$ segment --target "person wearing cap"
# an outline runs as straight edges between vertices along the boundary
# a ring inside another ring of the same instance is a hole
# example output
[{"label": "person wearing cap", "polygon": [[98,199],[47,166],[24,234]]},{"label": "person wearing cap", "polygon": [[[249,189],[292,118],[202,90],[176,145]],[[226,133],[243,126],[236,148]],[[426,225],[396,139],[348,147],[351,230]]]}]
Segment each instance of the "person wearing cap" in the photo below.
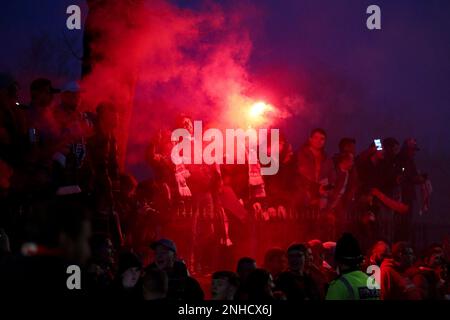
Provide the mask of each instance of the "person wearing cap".
[{"label": "person wearing cap", "polygon": [[323,266],[328,269],[335,269],[336,265],[334,257],[335,257],[334,252],[335,254],[336,242],[332,241],[327,241],[322,244],[323,248]]},{"label": "person wearing cap", "polygon": [[337,279],[331,282],[326,295],[326,300],[378,300],[380,296],[379,288],[377,289],[368,285],[369,276],[360,270],[360,265],[363,261],[363,257],[357,240],[350,233],[344,233],[341,238],[337,241],[335,252],[335,258],[339,275]]},{"label": "person wearing cap", "polygon": [[171,240],[163,238],[151,244],[151,249],[153,249],[155,253],[155,259],[154,263],[157,268],[164,271],[171,271],[174,267],[176,260],[176,255],[177,251],[175,243]]},{"label": "person wearing cap", "polygon": [[324,267],[324,256],[325,250],[322,243],[319,239],[314,239],[307,242],[307,249],[308,257],[305,270],[307,274],[309,274],[317,285],[320,295],[322,301],[325,296],[326,290],[328,283],[334,279],[336,275],[334,271],[330,268]]},{"label": "person wearing cap", "polygon": [[194,302],[203,300],[204,294],[197,280],[189,276],[186,266],[183,261],[177,258],[177,249],[175,243],[169,239],[162,238],[154,242],[149,246],[153,249],[155,254],[155,258],[153,263],[146,267],[146,272],[155,269],[166,272],[169,280],[169,287],[167,295],[167,299],[170,301],[189,301]]}]

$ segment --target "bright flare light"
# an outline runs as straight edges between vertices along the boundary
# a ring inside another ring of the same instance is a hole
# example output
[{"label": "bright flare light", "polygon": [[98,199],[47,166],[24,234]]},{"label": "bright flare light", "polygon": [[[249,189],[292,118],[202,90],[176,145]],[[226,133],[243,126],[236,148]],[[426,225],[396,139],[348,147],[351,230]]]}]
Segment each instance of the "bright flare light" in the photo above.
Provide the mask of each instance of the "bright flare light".
[{"label": "bright flare light", "polygon": [[273,106],[264,102],[260,101],[255,103],[251,105],[248,111],[248,114],[249,122],[254,125],[260,124],[265,122],[265,120],[266,120],[264,116],[269,112],[273,111]]},{"label": "bright flare light", "polygon": [[264,114],[268,107],[264,102],[257,102],[250,107],[249,113],[250,117],[255,118],[253,117],[258,117]]}]

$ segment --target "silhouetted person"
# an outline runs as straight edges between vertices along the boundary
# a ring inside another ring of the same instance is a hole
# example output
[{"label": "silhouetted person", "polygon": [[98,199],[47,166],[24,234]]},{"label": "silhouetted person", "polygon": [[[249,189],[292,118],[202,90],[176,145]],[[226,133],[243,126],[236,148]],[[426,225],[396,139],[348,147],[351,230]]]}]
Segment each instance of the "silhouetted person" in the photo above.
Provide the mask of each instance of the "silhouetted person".
[{"label": "silhouetted person", "polygon": [[385,258],[381,266],[381,298],[384,300],[420,300],[421,298],[420,292],[414,284],[408,272],[410,267],[412,267],[415,258],[413,250],[407,242],[398,242],[392,246],[392,258]]},{"label": "silhouetted person", "polygon": [[284,292],[288,301],[317,300],[320,298],[319,290],[317,285],[311,277],[305,271],[307,255],[307,247],[302,244],[293,244],[287,249],[288,265],[288,270],[281,273],[275,282],[277,290]]},{"label": "silhouetted person", "polygon": [[234,300],[237,291],[239,287],[239,278],[237,274],[233,272],[229,271],[218,271],[213,273],[212,277],[211,286],[211,294],[212,300],[216,300],[227,301]]},{"label": "silhouetted person", "polygon": [[307,255],[307,259],[305,267],[305,272],[310,275],[313,280],[317,285],[321,300],[325,297],[326,290],[330,281],[334,278],[336,274],[328,268],[323,267],[324,261],[324,249],[321,241],[317,239],[308,241]]},{"label": "silhouetted person", "polygon": [[441,278],[441,273],[444,263],[444,252],[442,246],[438,244],[433,244],[427,249],[422,263],[413,277],[413,281],[420,293],[422,299],[427,300],[438,300],[443,299],[441,288],[444,284]]},{"label": "silhouetted person", "polygon": [[391,256],[391,250],[389,246],[386,242],[382,241],[378,241],[373,247],[369,258],[369,265],[376,265],[380,267],[384,259],[392,257]]},{"label": "silhouetted person", "polygon": [[142,283],[142,296],[143,300],[150,301],[156,301],[161,302],[166,300],[168,293],[169,285],[168,287],[169,280],[166,272],[158,269],[150,269],[145,272]]},{"label": "silhouetted person", "polygon": [[273,292],[274,285],[273,280],[269,272],[263,269],[257,268],[251,272],[248,276],[247,280],[248,296],[248,301],[255,302],[269,302],[274,301]]},{"label": "silhouetted person", "polygon": [[113,285],[111,289],[112,290],[111,294],[113,299],[128,300],[139,300],[141,297],[141,284],[140,280],[142,271],[142,263],[140,259],[134,253],[125,251],[120,254],[118,260],[118,266],[116,276]]},{"label": "silhouetted person", "polygon": [[114,210],[114,191],[119,190],[119,170],[117,150],[117,144],[114,132],[117,126],[118,116],[114,106],[107,103],[100,103],[97,108],[97,119],[94,136],[90,137],[87,143],[87,160],[89,161],[92,177],[92,189],[96,203],[96,219],[95,230],[101,232],[109,232],[112,236],[113,242],[117,245],[121,244],[123,240],[117,213]]},{"label": "silhouetted person", "polygon": [[368,287],[368,275],[360,270],[360,265],[363,261],[363,257],[357,241],[350,233],[344,233],[341,238],[337,241],[335,253],[335,259],[337,263],[339,277],[335,280],[331,282],[326,295],[326,300],[378,300],[380,296],[379,289],[376,289],[375,284],[373,288]]},{"label": "silhouetted person", "polygon": [[89,171],[85,161],[87,150],[86,144],[88,136],[92,135],[92,121],[87,114],[79,111],[80,99],[81,95],[80,88],[77,82],[70,82],[63,87],[60,95],[61,103],[54,108],[53,115],[55,119],[58,132],[58,148],[53,156],[53,174],[54,184],[58,187],[57,194],[64,194],[78,192],[88,189],[88,178]]},{"label": "silhouetted person", "polygon": [[264,259],[264,268],[269,271],[269,272],[274,280],[275,281],[278,277],[280,273],[284,271],[287,267],[287,260],[286,253],[283,249],[279,248],[272,248],[266,252]]},{"label": "silhouetted person", "polygon": [[404,142],[398,155],[398,166],[402,172],[400,184],[402,201],[407,205],[409,209],[407,214],[401,216],[396,219],[396,224],[398,239],[403,240],[417,241],[418,239],[412,238],[412,235],[420,230],[413,230],[413,216],[420,212],[429,210],[429,199],[431,190],[428,188],[422,188],[422,197],[424,202],[422,207],[419,207],[416,187],[420,185],[424,186],[428,179],[427,175],[419,172],[415,161],[416,154],[419,149],[416,139],[412,138],[408,138]]},{"label": "silhouetted person", "polygon": [[327,206],[328,213],[333,217],[332,222],[334,222],[330,231],[331,234],[335,236],[341,234],[346,231],[348,231],[349,221],[350,223],[348,212],[353,199],[354,186],[355,180],[352,181],[352,177],[354,161],[354,156],[350,153],[343,153],[339,155],[336,164],[336,179],[334,188],[330,192],[329,200]]},{"label": "silhouetted person", "polygon": [[161,239],[151,244],[151,248],[155,251],[155,261],[146,268],[146,270],[156,269],[167,272],[169,283],[167,299],[171,301],[187,301],[194,302],[203,300],[204,294],[198,282],[193,278],[188,275],[188,271],[183,261],[177,260],[177,250],[175,244],[170,239]]},{"label": "silhouetted person", "polygon": [[93,297],[99,296],[100,297],[108,297],[108,292],[112,285],[116,271],[116,266],[117,262],[116,251],[111,240],[107,234],[94,234],[90,240],[90,245],[92,254],[86,268],[87,272],[86,276],[89,295]]},{"label": "silhouetted person", "polygon": [[240,283],[240,285],[238,291],[236,295],[237,300],[245,300],[248,298],[247,279],[249,274],[256,269],[256,261],[253,259],[249,257],[244,257],[239,259],[237,266],[236,271],[239,277]]},{"label": "silhouetted person", "polygon": [[[298,208],[305,218],[306,223],[311,226],[316,225],[321,217],[318,212],[327,207],[329,192],[332,189],[335,182],[335,172],[333,162],[325,153],[326,133],[323,129],[312,129],[312,131],[308,140],[300,149],[297,154],[296,164],[297,182],[297,186],[298,190],[297,194]],[[319,234],[323,230],[311,230],[312,235]]]}]

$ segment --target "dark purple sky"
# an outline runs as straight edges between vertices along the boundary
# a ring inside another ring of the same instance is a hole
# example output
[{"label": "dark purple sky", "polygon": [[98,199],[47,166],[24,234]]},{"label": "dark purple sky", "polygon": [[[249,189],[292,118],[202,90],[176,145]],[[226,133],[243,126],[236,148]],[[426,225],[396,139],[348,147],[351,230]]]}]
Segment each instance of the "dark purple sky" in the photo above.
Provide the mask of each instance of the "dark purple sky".
[{"label": "dark purple sky", "polygon": [[[260,14],[245,21],[252,37],[253,49],[248,65],[249,74],[252,80],[278,96],[298,93],[317,109],[299,114],[286,122],[285,129],[293,144],[298,146],[312,127],[320,125],[330,132],[329,148],[331,153],[337,150],[335,146],[340,136],[353,136],[357,138],[359,149],[365,148],[373,137],[396,136],[400,141],[409,136],[416,136],[422,149],[419,155],[419,165],[432,176],[435,187],[435,209],[439,209],[442,218],[450,208],[450,128],[448,124],[450,113],[450,0],[389,0],[383,1],[345,0],[229,0],[219,2],[226,8],[246,4],[258,7]],[[80,64],[71,51],[80,56],[82,32],[65,30],[65,8],[72,3],[81,5],[85,19],[86,7],[82,0],[17,0],[2,2],[0,13],[0,36],[3,41],[0,52],[0,69],[13,71],[22,83],[24,100],[30,78],[40,75],[48,76],[58,84],[79,77]],[[366,9],[369,4],[378,4],[382,11],[382,30],[370,31],[365,28]],[[181,0],[171,2],[195,10],[201,6],[202,1]],[[31,49],[39,52],[35,62],[29,59]]]}]

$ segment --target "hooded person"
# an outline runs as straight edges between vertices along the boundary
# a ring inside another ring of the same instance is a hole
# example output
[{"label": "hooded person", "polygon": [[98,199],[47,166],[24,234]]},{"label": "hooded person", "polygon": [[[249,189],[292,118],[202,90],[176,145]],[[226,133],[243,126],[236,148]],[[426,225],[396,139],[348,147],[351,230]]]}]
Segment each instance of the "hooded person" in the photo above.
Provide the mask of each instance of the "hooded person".
[{"label": "hooded person", "polygon": [[115,281],[113,284],[113,298],[126,299],[136,300],[140,298],[141,291],[141,287],[140,282],[142,271],[142,263],[139,257],[135,254],[131,252],[125,251],[120,254],[118,260],[118,266]]},{"label": "hooded person", "polygon": [[337,265],[339,275],[337,279],[331,282],[326,295],[326,300],[378,300],[380,296],[379,284],[370,280],[368,275],[360,270],[360,266],[363,260],[363,256],[360,249],[358,242],[350,233],[344,233],[341,238],[337,241],[335,252],[335,258]]}]

